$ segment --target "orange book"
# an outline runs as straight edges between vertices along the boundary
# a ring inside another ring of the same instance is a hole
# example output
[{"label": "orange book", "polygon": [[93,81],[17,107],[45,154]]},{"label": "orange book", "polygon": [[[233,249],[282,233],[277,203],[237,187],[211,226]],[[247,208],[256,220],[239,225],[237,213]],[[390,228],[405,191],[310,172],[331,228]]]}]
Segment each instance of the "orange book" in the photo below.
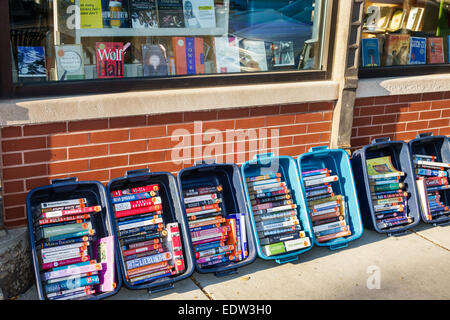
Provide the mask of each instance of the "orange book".
[{"label": "orange book", "polygon": [[226,219],[226,225],[229,226],[227,245],[234,245],[234,250],[233,248],[232,255],[233,255],[238,259],[241,253],[239,249],[238,242],[236,219],[232,218],[234,219]]},{"label": "orange book", "polygon": [[172,43],[174,54],[176,75],[183,75],[204,74],[204,60],[203,39],[199,37],[172,37]]}]

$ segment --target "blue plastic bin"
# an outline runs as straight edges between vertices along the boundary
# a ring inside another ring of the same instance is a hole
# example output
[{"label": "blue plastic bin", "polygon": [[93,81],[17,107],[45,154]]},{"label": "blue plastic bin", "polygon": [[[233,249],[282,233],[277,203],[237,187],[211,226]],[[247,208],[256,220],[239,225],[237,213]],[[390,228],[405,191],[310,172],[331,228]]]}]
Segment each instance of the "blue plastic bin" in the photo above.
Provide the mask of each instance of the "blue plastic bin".
[{"label": "blue plastic bin", "polygon": [[342,195],[344,199],[348,216],[348,222],[351,232],[350,236],[333,239],[325,242],[319,243],[316,238],[314,244],[318,246],[326,246],[333,250],[349,246],[348,242],[358,239],[363,234],[363,228],[361,215],[355,182],[349,156],[345,150],[339,149],[329,149],[328,146],[321,146],[310,148],[308,153],[297,156],[297,162],[301,184],[302,196],[300,200],[305,208],[308,208],[306,198],[305,185],[304,187],[302,172],[306,171],[326,168],[331,170],[331,175],[337,175],[339,180],[332,183],[333,191],[337,194]]},{"label": "blue plastic bin", "polygon": [[[177,178],[182,190],[190,188],[205,187],[213,187],[219,185],[223,186],[223,193],[221,191],[223,215],[225,217],[231,214],[238,213],[245,213],[246,230],[250,230],[251,226],[248,212],[244,196],[244,189],[242,183],[241,174],[236,164],[219,164],[212,161],[207,163],[203,161],[201,162],[196,162],[194,166],[182,169],[178,174]],[[196,259],[194,257],[194,263],[196,271],[200,273],[213,273],[217,276],[224,276],[230,274],[237,273],[239,268],[253,262],[256,258],[256,254],[253,234],[247,231],[248,254],[247,258],[238,262],[230,262],[219,266],[201,267],[196,263]],[[184,210],[185,218],[187,221],[187,216],[185,210],[183,192],[180,192]]]},{"label": "blue plastic bin", "polygon": [[[420,218],[419,200],[417,196],[417,190],[411,153],[407,143],[403,141],[390,141],[390,138],[380,138],[372,140],[372,144],[367,145],[353,153],[351,160],[353,171],[356,177],[355,181],[361,210],[364,227],[374,230],[380,233],[384,233],[389,236],[394,235],[401,235],[407,232],[407,230],[419,224]],[[415,219],[411,224],[399,226],[383,230],[377,227],[375,214],[372,201],[371,201],[368,175],[367,171],[366,160],[390,155],[392,163],[396,169],[405,172],[404,182],[406,183],[406,191],[408,192],[407,203],[407,214]]]},{"label": "blue plastic bin", "polygon": [[[312,231],[312,224],[304,204],[301,200],[303,196],[296,163],[292,157],[288,156],[275,156],[271,153],[266,154],[255,155],[254,159],[246,162],[241,167],[242,177],[245,186],[244,188],[250,215],[250,220],[255,241],[258,257],[265,260],[273,260],[280,264],[298,260],[299,255],[311,249],[314,244],[314,235]],[[247,177],[267,174],[270,173],[280,173],[287,185],[287,188],[291,190],[292,198],[297,206],[297,216],[304,231],[311,241],[311,246],[306,248],[278,255],[270,256],[265,255],[263,251],[258,237],[248,190],[245,183]]]},{"label": "blue plastic bin", "polygon": [[[58,201],[79,198],[86,198],[90,203],[94,203],[100,205],[102,209],[100,212],[91,214],[91,222],[93,227],[96,231],[96,234],[99,238],[113,235],[115,234],[110,216],[107,198],[104,186],[99,181],[77,181],[76,177],[52,180],[50,185],[43,186],[32,189],[27,195],[26,201],[29,239],[30,243],[38,296],[40,300],[45,300],[45,294],[40,276],[33,222],[36,213],[40,211],[38,206],[43,202]],[[116,288],[110,292],[88,296],[83,299],[90,300],[96,300],[105,298],[116,294],[120,289],[122,284],[121,275],[117,261],[117,253],[115,249],[115,276]]]},{"label": "blue plastic bin", "polygon": [[139,169],[126,172],[125,176],[113,179],[107,184],[107,192],[109,201],[111,219],[113,223],[114,234],[118,236],[118,231],[117,222],[114,215],[111,193],[113,191],[144,186],[154,184],[159,184],[160,188],[159,192],[162,201],[163,209],[163,219],[166,224],[176,222],[179,224],[185,267],[185,272],[181,274],[170,277],[161,278],[147,283],[137,284],[133,284],[128,281],[125,276],[126,274],[124,262],[120,249],[119,240],[116,236],[116,243],[118,262],[123,282],[128,289],[147,289],[149,294],[165,290],[174,288],[174,283],[191,276],[194,270],[193,263],[192,247],[190,241],[187,223],[184,216],[180,199],[180,193],[179,186],[175,177],[170,172],[156,172],[152,173],[147,169]]},{"label": "blue plastic bin", "polygon": [[[418,134],[416,139],[411,140],[408,144],[412,155],[425,155],[436,156],[436,161],[441,162],[450,163],[450,142],[447,136],[433,136],[432,133],[421,133],[423,134]],[[422,219],[425,223],[429,223],[435,225],[433,226],[439,225],[450,224],[450,216],[442,216],[431,221],[426,219],[425,214],[420,205],[420,210]],[[446,205],[450,205],[450,189],[440,192]],[[450,174],[450,169],[446,171]]]}]

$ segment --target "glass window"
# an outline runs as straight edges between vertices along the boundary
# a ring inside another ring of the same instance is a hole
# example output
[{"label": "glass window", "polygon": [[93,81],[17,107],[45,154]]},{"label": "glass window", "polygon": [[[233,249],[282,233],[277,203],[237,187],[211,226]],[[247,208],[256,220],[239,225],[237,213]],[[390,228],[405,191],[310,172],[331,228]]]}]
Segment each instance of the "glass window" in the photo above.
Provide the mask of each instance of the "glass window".
[{"label": "glass window", "polygon": [[365,1],[365,17],[363,27],[361,49],[361,67],[365,69],[381,67],[412,65],[425,65],[446,64],[450,63],[450,57],[448,47],[450,36],[450,21],[449,0],[386,0],[382,1]]},{"label": "glass window", "polygon": [[314,70],[324,71],[326,67],[324,60],[326,22],[331,15],[329,1],[325,0],[21,0],[10,0],[11,54],[13,61],[13,82],[55,82],[100,79],[191,76],[205,74],[225,74]]}]

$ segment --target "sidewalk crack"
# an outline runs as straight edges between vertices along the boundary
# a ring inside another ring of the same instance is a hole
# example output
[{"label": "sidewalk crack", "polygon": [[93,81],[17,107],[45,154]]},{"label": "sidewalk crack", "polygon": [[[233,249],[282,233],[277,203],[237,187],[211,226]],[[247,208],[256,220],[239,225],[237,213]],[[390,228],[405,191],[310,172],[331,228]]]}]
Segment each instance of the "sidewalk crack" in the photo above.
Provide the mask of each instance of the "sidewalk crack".
[{"label": "sidewalk crack", "polygon": [[418,236],[426,240],[443,249],[450,252],[450,249],[430,239],[425,236],[414,230],[410,230]]},{"label": "sidewalk crack", "polygon": [[214,300],[213,298],[201,285],[194,277],[195,276],[190,276],[190,278],[194,283],[205,295],[209,300]]}]

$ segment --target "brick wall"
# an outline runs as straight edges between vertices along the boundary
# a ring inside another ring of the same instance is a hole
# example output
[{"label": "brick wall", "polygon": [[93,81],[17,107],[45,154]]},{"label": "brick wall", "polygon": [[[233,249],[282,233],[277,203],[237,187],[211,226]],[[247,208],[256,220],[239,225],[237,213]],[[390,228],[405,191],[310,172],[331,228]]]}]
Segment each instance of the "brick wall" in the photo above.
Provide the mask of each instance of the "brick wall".
[{"label": "brick wall", "polygon": [[352,151],[370,143],[373,139],[381,137],[389,137],[393,140],[403,140],[407,142],[415,138],[418,133],[431,132],[435,135],[450,135],[450,92],[438,92],[430,93],[362,98],[357,99],[355,103],[351,143]]},{"label": "brick wall", "polygon": [[[230,159],[239,164],[248,160],[256,153],[270,151],[278,142],[280,155],[296,156],[307,151],[311,146],[329,145],[330,137],[333,102],[314,102],[301,104],[181,113],[62,122],[47,124],[2,127],[2,178],[4,202],[4,222],[6,227],[17,227],[26,225],[26,194],[33,188],[49,184],[51,179],[75,176],[80,180],[98,180],[105,184],[111,179],[123,176],[127,170],[144,168],[148,168],[152,171],[168,171],[175,174],[183,168],[193,166],[193,159],[200,159],[204,153],[214,155],[220,163]],[[232,142],[220,141],[221,136],[226,141],[225,130],[231,130],[235,133],[241,129],[246,133],[253,133],[246,136],[236,136]],[[174,164],[175,155],[179,155],[185,160]],[[278,137],[272,134],[272,129],[277,129]]]}]

